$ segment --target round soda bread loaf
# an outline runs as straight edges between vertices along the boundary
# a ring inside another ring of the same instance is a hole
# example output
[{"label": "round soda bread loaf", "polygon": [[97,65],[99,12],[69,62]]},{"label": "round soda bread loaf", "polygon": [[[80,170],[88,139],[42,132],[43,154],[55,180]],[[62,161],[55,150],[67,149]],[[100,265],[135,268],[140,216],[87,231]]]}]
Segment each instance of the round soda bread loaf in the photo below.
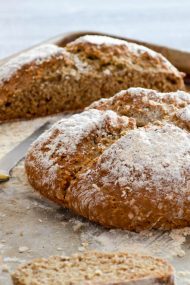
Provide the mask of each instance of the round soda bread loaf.
[{"label": "round soda bread loaf", "polygon": [[151,88],[161,91],[175,91],[179,89],[184,89],[183,74],[179,72],[176,68],[161,55],[145,47],[125,41],[103,36],[86,35],[68,44],[64,48],[49,44],[38,47],[17,56],[0,66],[0,121],[37,117],[64,111],[81,109],[87,106],[92,102],[103,97],[110,97],[120,90],[135,86]]},{"label": "round soda bread loaf", "polygon": [[78,254],[68,257],[53,256],[47,259],[43,258],[34,260],[26,264],[21,266],[12,274],[12,278],[14,285],[80,285],[147,285],[174,285],[174,272],[172,267],[169,263],[162,259],[149,256],[144,256],[140,255],[116,252],[112,253],[91,252],[87,252],[82,254]]},{"label": "round soda bread loaf", "polygon": [[[26,171],[31,185],[46,197],[63,205],[83,216],[106,227],[115,227],[137,231],[152,228],[171,229],[190,225],[190,134],[188,130],[190,121],[189,102],[189,94],[182,92],[163,94],[150,90],[135,88],[122,92],[110,99],[94,103],[92,108],[57,123],[37,140],[31,147],[26,157]],[[137,128],[134,119],[137,118]],[[131,116],[135,118],[130,118],[125,115]]]}]

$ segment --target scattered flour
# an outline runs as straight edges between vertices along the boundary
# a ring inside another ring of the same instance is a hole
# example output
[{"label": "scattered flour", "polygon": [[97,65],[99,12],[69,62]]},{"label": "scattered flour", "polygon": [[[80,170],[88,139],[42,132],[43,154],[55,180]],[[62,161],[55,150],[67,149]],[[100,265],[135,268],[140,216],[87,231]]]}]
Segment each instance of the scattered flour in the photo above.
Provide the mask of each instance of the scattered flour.
[{"label": "scattered flour", "polygon": [[87,247],[87,249],[96,249],[102,251],[125,251],[150,255],[171,259],[175,257],[180,256],[182,251],[185,254],[183,247],[187,237],[190,236],[190,228],[187,227],[182,229],[178,229],[170,231],[152,230],[146,230],[139,233],[131,232],[126,230],[114,229],[109,230],[87,221],[79,217],[73,217],[67,221],[71,226],[79,224],[82,226],[78,232],[80,237],[82,247]]},{"label": "scattered flour", "polygon": [[27,261],[25,259],[21,259],[16,257],[10,257],[6,256],[8,257],[5,256],[3,259],[3,262],[8,263],[23,263]]}]

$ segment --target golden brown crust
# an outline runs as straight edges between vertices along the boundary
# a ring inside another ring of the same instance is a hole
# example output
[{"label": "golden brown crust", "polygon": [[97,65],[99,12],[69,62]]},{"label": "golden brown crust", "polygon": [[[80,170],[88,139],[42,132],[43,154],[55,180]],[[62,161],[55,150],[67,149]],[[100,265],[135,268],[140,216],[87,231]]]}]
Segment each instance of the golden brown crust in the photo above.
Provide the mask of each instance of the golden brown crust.
[{"label": "golden brown crust", "polygon": [[115,227],[137,231],[154,228],[169,229],[187,226],[190,224],[190,204],[189,199],[190,191],[189,187],[190,173],[190,134],[174,126],[168,124],[161,126],[151,126],[130,131],[120,139],[105,150],[94,165],[78,176],[67,190],[66,195],[66,200],[70,209],[87,218],[108,227]]},{"label": "golden brown crust", "polygon": [[87,252],[82,254],[76,254],[70,257],[51,257],[47,259],[37,259],[29,263],[18,268],[12,275],[14,285],[49,285],[70,284],[77,285],[81,284],[88,285],[143,285],[160,285],[158,284],[167,285],[174,285],[174,272],[172,266],[164,260],[148,256],[144,256],[117,252],[113,253]]},{"label": "golden brown crust", "polygon": [[113,39],[109,40],[108,43],[93,42],[94,36],[89,36],[91,39],[83,37],[69,44],[64,48],[60,48],[52,45],[42,46],[41,50],[35,49],[12,60],[0,67],[0,121],[4,121],[12,119],[27,118],[46,115],[63,111],[81,109],[88,105],[92,102],[101,98],[113,96],[116,92],[133,86],[151,88],[162,91],[174,91],[185,88],[181,73],[164,58],[160,55],[150,50],[140,46],[128,43],[124,41],[112,43]]},{"label": "golden brown crust", "polygon": [[104,150],[106,148],[129,130],[135,128],[135,121],[126,117],[121,117],[111,111],[88,110],[80,114],[74,115],[67,119],[64,119],[55,124],[51,129],[43,134],[33,145],[27,154],[25,162],[28,178],[33,187],[39,191],[45,196],[59,203],[64,204],[66,190],[67,190],[72,180],[74,180],[79,173],[91,165]]}]

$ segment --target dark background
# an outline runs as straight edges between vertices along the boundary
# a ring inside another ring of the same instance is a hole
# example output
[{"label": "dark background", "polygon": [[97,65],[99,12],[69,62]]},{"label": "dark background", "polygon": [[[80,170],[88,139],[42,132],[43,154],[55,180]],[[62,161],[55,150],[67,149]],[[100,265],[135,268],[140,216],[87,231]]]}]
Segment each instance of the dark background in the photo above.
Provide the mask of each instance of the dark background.
[{"label": "dark background", "polygon": [[183,49],[190,50],[190,0],[101,0],[57,0],[53,1],[37,0],[30,1],[24,0],[0,0],[0,58],[4,57],[54,36],[65,32],[85,29],[103,31],[152,42]]}]

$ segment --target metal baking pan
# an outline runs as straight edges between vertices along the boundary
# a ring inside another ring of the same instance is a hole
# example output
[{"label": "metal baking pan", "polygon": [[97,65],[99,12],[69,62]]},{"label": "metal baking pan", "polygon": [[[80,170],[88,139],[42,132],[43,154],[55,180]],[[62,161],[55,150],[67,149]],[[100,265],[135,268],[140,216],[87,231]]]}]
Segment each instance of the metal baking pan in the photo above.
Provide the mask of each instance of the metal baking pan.
[{"label": "metal baking pan", "polygon": [[[153,231],[149,231],[139,234],[126,231],[105,229],[80,217],[75,216],[69,211],[56,205],[41,197],[28,184],[24,170],[24,162],[22,161],[13,169],[12,178],[7,182],[0,185],[0,285],[12,285],[9,273],[7,272],[7,266],[12,270],[24,261],[28,261],[34,258],[54,255],[69,254],[87,249],[96,249],[108,251],[120,250],[124,250],[159,256],[166,258],[173,264],[176,270],[177,284],[182,285],[190,284],[190,239],[186,236],[190,235],[190,229],[176,230],[171,232]],[[40,125],[47,120],[57,120],[63,115],[59,114],[54,116],[25,121],[7,123],[0,125],[0,158],[30,134]],[[190,53],[159,46],[130,39],[123,37],[118,37],[121,39],[126,39],[132,42],[143,44],[161,53],[165,56],[180,70],[190,75]],[[64,34],[49,40],[43,43],[51,43],[62,46],[82,35],[89,34],[106,34],[87,31]],[[0,61],[1,65],[9,59],[8,58]],[[110,35],[117,38],[117,36]]]}]

